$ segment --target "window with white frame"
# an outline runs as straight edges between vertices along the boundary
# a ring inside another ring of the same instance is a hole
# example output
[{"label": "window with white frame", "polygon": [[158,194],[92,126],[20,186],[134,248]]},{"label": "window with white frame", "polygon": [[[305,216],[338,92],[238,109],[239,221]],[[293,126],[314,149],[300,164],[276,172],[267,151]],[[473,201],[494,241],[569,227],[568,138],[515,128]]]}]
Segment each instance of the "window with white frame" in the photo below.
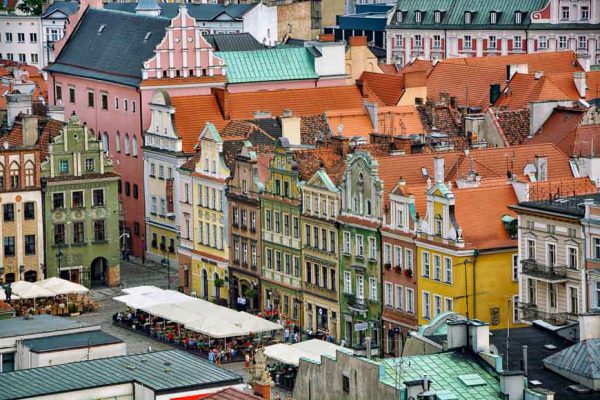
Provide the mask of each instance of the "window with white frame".
[{"label": "window with white frame", "polygon": [[442,312],[442,297],[438,295],[434,295],[434,311],[433,316],[434,318],[441,314]]},{"label": "window with white frame", "polygon": [[369,240],[369,258],[372,260],[376,260],[377,258],[377,251],[376,238],[370,237]]},{"label": "window with white frame", "polygon": [[363,236],[358,234],[356,236],[355,234],[356,248],[356,255],[361,257],[364,256],[364,249]]},{"label": "window with white frame", "polygon": [[559,36],[558,39],[558,49],[561,50],[567,49],[568,42],[567,40],[567,36]]},{"label": "window with white frame", "polygon": [[434,262],[434,266],[433,279],[439,281],[443,280],[442,279],[441,264],[441,260],[442,260],[441,256],[437,254],[434,254],[433,260]]},{"label": "window with white frame", "polygon": [[589,20],[589,6],[581,6],[580,9],[580,20],[585,21]]},{"label": "window with white frame", "polygon": [[516,50],[521,50],[522,48],[522,36],[515,36],[513,40],[513,48]]},{"label": "window with white frame", "polygon": [[535,260],[536,258],[536,244],[535,240],[531,239],[527,239],[527,259],[530,260]]},{"label": "window with white frame", "polygon": [[472,20],[472,13],[470,12],[465,12],[464,17],[464,23],[467,24],[471,24]]},{"label": "window with white frame", "polygon": [[543,50],[547,49],[548,45],[547,36],[539,36],[538,39],[538,49]]},{"label": "window with white frame", "polygon": [[377,280],[376,278],[369,278],[369,285],[370,291],[369,289],[370,294],[369,297],[371,301],[377,301],[378,299]]},{"label": "window with white frame", "polygon": [[394,246],[395,260],[395,266],[399,268],[400,268],[403,266],[402,257],[402,247],[396,246]]},{"label": "window with white frame", "polygon": [[413,250],[411,249],[406,249],[405,252],[405,264],[406,268],[412,270],[413,268]]},{"label": "window with white frame", "polygon": [[548,292],[549,306],[552,310],[553,309],[557,308],[557,289],[556,284],[552,283],[548,283],[547,288],[548,286]]},{"label": "window with white frame", "polygon": [[403,209],[401,205],[397,205],[396,208],[396,226],[400,228],[402,228],[404,225],[404,214]]},{"label": "window with white frame", "polygon": [[491,12],[490,15],[490,24],[496,24],[497,22],[497,13],[495,12]]},{"label": "window with white frame", "polygon": [[356,276],[356,297],[359,299],[364,299],[364,276],[359,274],[357,275]]},{"label": "window with white frame", "polygon": [[515,294],[512,298],[512,313],[513,323],[517,323],[520,321],[519,312],[519,296]]},{"label": "window with white frame", "polygon": [[579,268],[578,267],[578,251],[577,247],[569,246],[567,246],[567,264],[568,268],[575,269]]},{"label": "window with white frame", "polygon": [[561,8],[561,20],[569,20],[570,16],[570,10],[569,6],[564,6],[562,7]]},{"label": "window with white frame", "polygon": [[393,288],[393,284],[389,282],[385,282],[385,306],[392,307],[394,304]]},{"label": "window with white frame", "polygon": [[595,288],[593,289],[596,297],[595,300],[595,308],[600,308],[600,280],[597,280],[595,284]]},{"label": "window with white frame", "polygon": [[518,281],[519,265],[519,261],[518,254],[513,254],[512,257],[512,280],[514,281]]},{"label": "window with white frame", "polygon": [[427,292],[423,291],[422,294],[422,314],[424,319],[430,319],[431,317],[431,303],[430,294]]},{"label": "window with white frame", "polygon": [[533,278],[528,278],[527,281],[528,295],[528,299],[527,299],[529,303],[536,303],[537,301],[536,280],[532,279]]},{"label": "window with white frame", "polygon": [[416,23],[421,23],[422,21],[422,12],[420,11],[416,11],[415,15],[415,19]]},{"label": "window with white frame", "polygon": [[594,252],[593,255],[594,259],[600,259],[600,238],[596,237],[594,238],[593,239]]},{"label": "window with white frame", "polygon": [[586,50],[588,46],[587,41],[587,37],[585,36],[579,36],[578,39],[578,50]]},{"label": "window with white frame", "polygon": [[409,313],[414,313],[414,289],[410,288],[406,288],[406,296],[405,300],[406,304],[406,311]]},{"label": "window with white frame", "polygon": [[350,239],[351,237],[350,232],[345,232],[343,233],[344,243],[344,253],[349,254],[350,254],[351,250],[351,246]]},{"label": "window with white frame", "polygon": [[488,48],[491,50],[496,50],[497,46],[497,40],[496,36],[492,35],[493,36],[489,36]]},{"label": "window with white frame", "polygon": [[516,12],[515,15],[515,24],[521,24],[522,22],[522,13],[520,12]]},{"label": "window with white frame", "polygon": [[546,243],[546,265],[550,267],[556,266],[557,259],[556,248],[556,244],[554,243]]},{"label": "window with white frame", "polygon": [[446,297],[445,300],[445,305],[444,312],[452,312],[453,310],[453,299],[448,297]]},{"label": "window with white frame", "polygon": [[429,278],[430,274],[430,255],[429,253],[424,251],[423,253],[422,251],[422,276],[425,277]]},{"label": "window with white frame", "polygon": [[403,299],[404,295],[404,290],[403,286],[397,285],[395,285],[395,307],[401,311],[404,307],[404,303]]},{"label": "window with white frame", "polygon": [[435,11],[434,14],[434,21],[437,25],[438,24],[441,22],[441,12],[439,11]]},{"label": "window with white frame", "polygon": [[449,257],[444,257],[444,282],[450,284],[452,284],[453,280],[453,266],[452,259]]},{"label": "window with white frame", "polygon": [[344,293],[347,293],[351,294],[352,292],[352,285],[351,272],[347,271],[345,271],[344,274]]},{"label": "window with white frame", "polygon": [[470,50],[472,47],[472,39],[471,35],[465,35],[463,41],[464,42],[463,45],[464,49]]},{"label": "window with white frame", "polygon": [[567,306],[568,308],[568,312],[572,314],[578,314],[579,292],[578,288],[576,287],[571,286],[567,286],[568,290],[568,302]]},{"label": "window with white frame", "polygon": [[422,36],[420,35],[416,35],[414,36],[414,40],[415,48],[417,49],[421,49],[422,47]]},{"label": "window with white frame", "polygon": [[434,35],[433,38],[433,48],[436,49],[440,49],[441,47],[441,36],[439,35]]},{"label": "window with white frame", "polygon": [[392,260],[392,246],[388,243],[387,242],[384,246],[384,264],[390,264],[391,266]]}]

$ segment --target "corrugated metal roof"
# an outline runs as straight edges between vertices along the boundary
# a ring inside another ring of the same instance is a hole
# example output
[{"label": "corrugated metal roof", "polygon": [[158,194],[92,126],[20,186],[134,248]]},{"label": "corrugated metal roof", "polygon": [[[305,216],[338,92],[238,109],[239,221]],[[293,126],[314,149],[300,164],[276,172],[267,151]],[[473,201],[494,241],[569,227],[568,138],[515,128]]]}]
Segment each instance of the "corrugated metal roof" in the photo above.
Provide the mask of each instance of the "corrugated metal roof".
[{"label": "corrugated metal roof", "polygon": [[600,379],[600,339],[590,339],[582,341],[544,359],[543,362],[544,366],[556,372],[564,371],[590,379]]},{"label": "corrugated metal roof", "polygon": [[215,366],[203,359],[182,351],[171,350],[72,363],[0,374],[0,400],[19,399],[40,396],[47,396],[52,394],[132,382],[137,382],[155,391],[172,391],[242,383],[242,377],[232,372]]},{"label": "corrugated metal roof", "polygon": [[224,34],[204,35],[204,37],[213,48],[216,51],[223,51],[227,52],[236,51],[244,51],[261,50],[266,47],[257,40],[249,33],[233,33],[231,34]]},{"label": "corrugated metal roof", "polygon": [[99,330],[95,331],[91,331],[33,339],[28,339],[23,341],[23,345],[27,347],[33,352],[37,353],[70,349],[93,346],[98,346],[119,343],[123,340]]},{"label": "corrugated metal roof", "polygon": [[218,56],[224,59],[227,67],[227,75],[229,83],[244,83],[289,80],[295,80],[314,79],[318,78],[314,68],[313,59],[306,48],[287,47],[283,48],[275,48],[253,51],[227,52],[216,52]]},{"label": "corrugated metal roof", "polygon": [[[197,4],[187,3],[186,5],[189,15],[199,21],[210,21],[214,20],[222,14],[227,15],[233,19],[238,20],[242,18],[246,13],[256,6],[256,4],[230,4],[226,6],[221,4]],[[161,17],[174,18],[178,13],[180,4],[176,3],[165,3],[161,2],[159,5],[161,9]],[[104,9],[115,10],[130,13],[134,13],[138,3],[108,3],[104,5]]]},{"label": "corrugated metal roof", "polygon": [[[94,9],[88,9],[77,29],[69,39],[55,63],[46,68],[50,71],[102,80],[132,86],[137,86],[141,80],[143,63],[154,55],[154,50],[165,34],[165,30],[170,24],[170,19],[130,14],[110,10]],[[145,38],[148,32],[152,33],[146,41]]]},{"label": "corrugated metal roof", "polygon": [[29,319],[22,318],[22,317],[9,319],[0,321],[0,338],[4,338],[18,336],[24,336],[38,333],[59,331],[62,330],[73,329],[90,326],[77,321],[65,318],[48,315],[36,315]]}]

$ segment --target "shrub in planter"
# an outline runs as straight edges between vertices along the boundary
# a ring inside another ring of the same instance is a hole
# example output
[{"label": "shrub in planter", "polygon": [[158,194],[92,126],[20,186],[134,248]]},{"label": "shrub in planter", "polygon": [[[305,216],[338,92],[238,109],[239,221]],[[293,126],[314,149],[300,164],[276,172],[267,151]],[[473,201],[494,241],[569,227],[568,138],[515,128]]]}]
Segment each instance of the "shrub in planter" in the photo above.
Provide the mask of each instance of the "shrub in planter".
[{"label": "shrub in planter", "polygon": [[219,288],[223,287],[225,282],[224,281],[223,279],[219,278],[214,281],[214,285]]}]

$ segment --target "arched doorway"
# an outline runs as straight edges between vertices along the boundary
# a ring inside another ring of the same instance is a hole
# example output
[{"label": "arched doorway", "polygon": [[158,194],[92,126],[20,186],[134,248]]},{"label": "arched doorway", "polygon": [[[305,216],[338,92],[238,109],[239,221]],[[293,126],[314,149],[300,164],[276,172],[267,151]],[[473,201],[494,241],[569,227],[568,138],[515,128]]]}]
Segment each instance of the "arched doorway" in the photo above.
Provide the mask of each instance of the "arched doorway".
[{"label": "arched doorway", "polygon": [[104,286],[107,284],[108,276],[108,262],[106,258],[102,257],[98,257],[92,261],[91,266],[91,286]]},{"label": "arched doorway", "polygon": [[208,278],[207,273],[205,269],[203,269],[202,272],[202,298],[204,299],[208,299]]},{"label": "arched doorway", "polygon": [[394,333],[394,331],[392,328],[388,329],[387,340],[387,348],[386,350],[387,354],[391,355],[395,355],[395,341],[396,339]]},{"label": "arched doorway", "polygon": [[13,273],[7,273],[6,275],[5,273],[5,278],[4,282],[8,284],[8,283],[12,283],[15,282],[15,274]]},{"label": "arched doorway", "polygon": [[30,282],[36,282],[37,280],[37,272],[35,271],[29,270],[24,273],[24,280]]},{"label": "arched doorway", "polygon": [[220,294],[221,288],[216,284],[217,280],[219,280],[220,279],[218,273],[215,272],[213,276],[214,295],[212,296],[216,299],[220,299]]}]

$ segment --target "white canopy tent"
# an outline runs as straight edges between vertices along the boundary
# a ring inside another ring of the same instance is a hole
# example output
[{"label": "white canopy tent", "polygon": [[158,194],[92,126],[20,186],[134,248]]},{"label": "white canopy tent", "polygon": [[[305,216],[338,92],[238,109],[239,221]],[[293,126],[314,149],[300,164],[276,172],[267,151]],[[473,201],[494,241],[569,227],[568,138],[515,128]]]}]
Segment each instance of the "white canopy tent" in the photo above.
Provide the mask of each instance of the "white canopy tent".
[{"label": "white canopy tent", "polygon": [[55,294],[53,295],[83,294],[89,292],[89,289],[79,284],[63,279],[55,277],[52,277],[47,279],[36,282],[33,284],[48,290],[49,290]]},{"label": "white canopy tent", "polygon": [[131,294],[115,297],[114,300],[127,304],[128,306],[185,326],[185,328],[215,338],[228,338],[273,331],[282,329],[282,326],[245,312],[240,312],[200,299],[185,295],[179,292],[156,288],[152,289],[144,289],[132,288],[128,289]]},{"label": "white canopy tent", "polygon": [[317,339],[310,340],[293,344],[277,344],[265,347],[264,353],[267,357],[282,363],[298,366],[300,358],[304,358],[316,361],[320,361],[322,355],[326,356],[335,357],[337,349],[346,352],[353,352],[350,349],[325,341]]},{"label": "white canopy tent", "polygon": [[155,286],[136,286],[138,287],[134,287],[122,289],[122,292],[126,294],[145,294],[158,291],[162,291],[163,290]]},{"label": "white canopy tent", "polygon": [[22,280],[15,282],[11,283],[12,293],[22,299],[33,299],[47,297],[53,297],[57,295],[50,290],[27,281]]},{"label": "white canopy tent", "polygon": [[[6,299],[5,293],[3,289],[0,288],[0,301],[5,301]],[[11,301],[14,300],[19,300],[20,298],[19,296],[13,293],[11,295]]]}]

